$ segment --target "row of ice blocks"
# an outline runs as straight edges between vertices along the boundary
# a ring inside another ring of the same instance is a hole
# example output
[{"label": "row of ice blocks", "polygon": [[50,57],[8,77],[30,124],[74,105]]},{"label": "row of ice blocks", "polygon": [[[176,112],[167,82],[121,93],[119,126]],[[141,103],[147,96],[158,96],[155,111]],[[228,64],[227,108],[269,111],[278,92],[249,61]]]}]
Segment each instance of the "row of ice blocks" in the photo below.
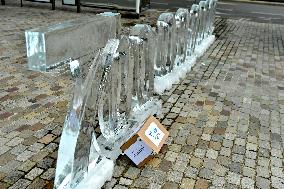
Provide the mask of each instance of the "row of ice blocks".
[{"label": "row of ice blocks", "polygon": [[28,64],[28,68],[32,70],[43,71],[47,71],[61,64],[71,58],[77,58],[95,51],[104,47],[109,38],[115,38],[120,31],[120,14],[110,13],[104,13],[91,17],[87,17],[74,20],[65,21],[58,24],[37,28],[31,30],[25,31]]}]

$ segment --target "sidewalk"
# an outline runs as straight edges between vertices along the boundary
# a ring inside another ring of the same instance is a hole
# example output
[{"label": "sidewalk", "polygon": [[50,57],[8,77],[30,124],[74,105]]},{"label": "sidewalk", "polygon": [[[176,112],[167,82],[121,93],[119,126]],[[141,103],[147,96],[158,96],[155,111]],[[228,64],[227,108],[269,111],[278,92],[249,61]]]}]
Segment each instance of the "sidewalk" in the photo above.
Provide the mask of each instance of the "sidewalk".
[{"label": "sidewalk", "polygon": [[[194,188],[275,188],[284,189],[283,156],[283,139],[280,132],[284,130],[284,25],[217,18],[216,23],[216,41],[182,82],[160,98],[164,101],[163,108],[163,114],[159,117],[170,132],[169,140],[160,153],[142,169],[136,168],[127,157],[122,156],[117,160],[113,179],[104,187],[117,189],[132,188],[174,189],[181,188],[187,189]],[[22,189],[27,188],[52,188],[55,170],[58,146],[72,88],[72,82],[68,76],[53,76],[27,70],[26,65],[24,30],[42,25],[46,25],[68,19],[93,15],[89,13],[78,14],[70,11],[43,9],[32,7],[22,7],[0,6],[0,142],[0,188]],[[146,13],[146,17],[134,22],[154,23],[154,11]],[[123,20],[123,24],[128,24],[134,20]]]}]

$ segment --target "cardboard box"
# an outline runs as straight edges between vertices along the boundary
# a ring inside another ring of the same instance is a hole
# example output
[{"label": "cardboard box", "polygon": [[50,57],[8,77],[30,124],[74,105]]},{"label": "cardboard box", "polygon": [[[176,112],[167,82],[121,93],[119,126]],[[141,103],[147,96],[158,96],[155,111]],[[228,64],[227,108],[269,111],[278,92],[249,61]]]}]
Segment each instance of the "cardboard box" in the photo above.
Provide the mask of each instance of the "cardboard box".
[{"label": "cardboard box", "polygon": [[121,149],[124,153],[126,155],[139,167],[143,166],[146,163],[153,157],[155,153],[159,153],[160,150],[164,144],[169,135],[169,133],[165,128],[155,117],[151,116],[145,121],[145,122],[142,128],[130,139],[123,145],[122,144]]}]

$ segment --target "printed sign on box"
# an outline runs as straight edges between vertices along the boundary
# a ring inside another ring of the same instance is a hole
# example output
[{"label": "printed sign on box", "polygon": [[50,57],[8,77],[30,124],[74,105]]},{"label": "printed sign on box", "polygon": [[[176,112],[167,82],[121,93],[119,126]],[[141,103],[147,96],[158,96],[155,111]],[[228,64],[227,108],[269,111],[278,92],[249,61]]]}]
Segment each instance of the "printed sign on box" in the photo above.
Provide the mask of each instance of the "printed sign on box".
[{"label": "printed sign on box", "polygon": [[169,135],[169,133],[164,127],[155,117],[151,116],[146,121],[143,126],[138,132],[138,133],[125,143],[121,148],[124,153],[139,167],[144,165],[148,160],[152,158],[154,152],[159,153],[160,150]]},{"label": "printed sign on box", "polygon": [[158,147],[162,140],[165,134],[161,131],[155,122],[152,122],[147,129],[146,128],[145,134],[150,140],[152,142]]},{"label": "printed sign on box", "polygon": [[164,127],[155,117],[151,116],[146,121],[144,125],[138,132],[139,137],[152,149],[157,153],[158,153],[165,142],[169,135],[169,133]]},{"label": "printed sign on box", "polygon": [[128,149],[126,149],[124,153],[137,165],[138,165],[142,162],[149,156],[152,154],[152,149],[144,143],[141,139],[137,138],[137,141],[131,145]]}]

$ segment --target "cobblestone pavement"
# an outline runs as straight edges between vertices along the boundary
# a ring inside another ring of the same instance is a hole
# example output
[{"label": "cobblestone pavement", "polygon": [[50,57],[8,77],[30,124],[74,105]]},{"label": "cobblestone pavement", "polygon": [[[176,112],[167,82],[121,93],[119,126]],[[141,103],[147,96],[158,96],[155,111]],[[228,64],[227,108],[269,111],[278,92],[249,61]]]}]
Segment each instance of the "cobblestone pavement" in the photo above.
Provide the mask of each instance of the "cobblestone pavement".
[{"label": "cobblestone pavement", "polygon": [[[170,138],[160,153],[142,169],[136,168],[127,157],[122,156],[118,159],[113,179],[104,186],[113,189],[134,188],[172,189],[209,188],[284,188],[283,157],[283,142],[281,135],[284,125],[284,25],[258,23],[244,20],[218,19],[216,21],[216,41],[181,83],[161,97],[164,101],[163,108],[163,114],[159,117],[170,132]],[[68,76],[62,75],[53,75],[34,72],[26,69],[26,59],[24,41],[24,30],[38,26],[57,22],[68,19],[93,15],[90,13],[77,14],[67,10],[50,11],[44,4],[42,9],[26,6],[22,8],[13,6],[0,6],[0,188],[11,188],[15,189],[32,188],[52,188],[58,147],[63,124],[71,94],[72,82]],[[150,12],[148,16],[130,22],[141,22],[154,23],[149,15],[153,16],[155,12]],[[124,19],[124,23],[129,25],[130,20]]]}]

